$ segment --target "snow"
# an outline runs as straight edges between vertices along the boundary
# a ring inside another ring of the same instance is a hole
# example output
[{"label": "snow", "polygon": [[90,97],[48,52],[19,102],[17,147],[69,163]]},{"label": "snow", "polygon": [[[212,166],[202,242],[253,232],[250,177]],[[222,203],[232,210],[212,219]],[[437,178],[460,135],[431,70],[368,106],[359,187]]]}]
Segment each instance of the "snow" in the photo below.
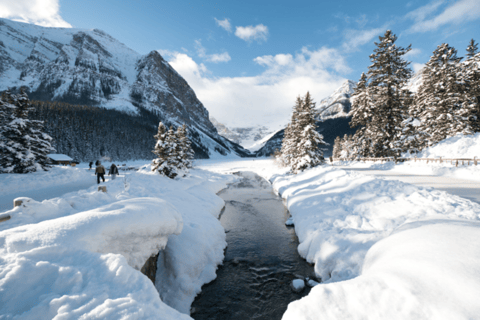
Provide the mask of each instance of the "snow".
[{"label": "snow", "polygon": [[[214,279],[217,266],[223,259],[223,253],[226,246],[224,230],[217,218],[225,202],[215,194],[237,178],[195,169],[184,179],[173,180],[151,173],[148,164],[139,171],[127,174],[122,178],[105,182],[108,193],[98,192],[95,186],[41,202],[32,200],[3,214],[10,214],[11,219],[0,224],[0,292],[9,292],[0,296],[0,314],[8,319],[20,314],[25,318],[50,319],[56,316],[67,319],[90,318],[121,319],[187,319],[191,303],[203,284]],[[4,175],[3,187],[15,186],[17,182],[30,186],[39,185],[53,188],[56,183],[56,177],[71,176],[80,180],[77,174],[81,174],[91,179],[91,174],[83,168],[84,164],[78,168],[64,167],[40,174],[22,175]],[[149,257],[163,248],[155,284],[138,271]],[[16,195],[22,195],[20,189]]]},{"label": "snow", "polygon": [[434,146],[426,149],[421,152],[417,157],[420,158],[468,158],[472,159],[475,157],[480,157],[480,133],[477,133],[473,135],[462,135],[460,134],[453,137],[448,138],[440,142]]},{"label": "snow", "polygon": [[305,287],[305,283],[303,279],[294,279],[291,284],[292,288],[295,292],[301,292]]},{"label": "snow", "polygon": [[480,223],[472,221],[448,220],[431,220],[421,222],[406,224],[392,235],[376,243],[368,252],[362,267],[361,275],[352,280],[320,285],[313,288],[308,296],[289,305],[283,319],[312,319],[312,314],[318,319],[476,319],[480,313],[478,298],[480,294],[480,275],[478,269],[480,261],[480,245],[477,240],[480,234]]},{"label": "snow", "polygon": [[[278,168],[273,160],[247,160],[218,163],[202,163],[201,167],[220,172],[231,172],[243,170],[254,171],[271,181],[274,188],[284,198],[295,223],[295,230],[300,241],[299,254],[315,265],[316,275],[322,278],[322,283],[314,287],[307,297],[290,304],[283,319],[473,319],[480,312],[480,306],[476,298],[480,292],[480,273],[476,270],[480,259],[480,246],[476,240],[480,235],[480,205],[469,200],[436,189],[419,187],[396,180],[389,180],[325,165],[294,175],[287,174],[285,168]],[[473,166],[462,170],[475,170]]]},{"label": "snow", "polygon": [[62,154],[49,154],[48,157],[55,161],[73,161],[73,159],[66,155]]}]

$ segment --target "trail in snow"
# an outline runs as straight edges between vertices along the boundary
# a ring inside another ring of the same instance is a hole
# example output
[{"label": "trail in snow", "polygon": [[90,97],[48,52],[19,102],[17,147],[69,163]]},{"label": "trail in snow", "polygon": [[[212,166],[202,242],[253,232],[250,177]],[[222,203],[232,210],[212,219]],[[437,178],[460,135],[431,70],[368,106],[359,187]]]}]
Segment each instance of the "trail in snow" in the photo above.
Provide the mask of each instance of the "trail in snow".
[{"label": "trail in snow", "polygon": [[356,168],[348,166],[335,166],[335,167],[343,170],[381,177],[390,180],[396,180],[422,187],[430,187],[450,193],[470,200],[475,202],[480,203],[480,182],[473,181],[450,177],[442,176],[437,176],[428,174],[424,175],[418,174],[412,174],[391,170],[378,170],[367,168]]}]

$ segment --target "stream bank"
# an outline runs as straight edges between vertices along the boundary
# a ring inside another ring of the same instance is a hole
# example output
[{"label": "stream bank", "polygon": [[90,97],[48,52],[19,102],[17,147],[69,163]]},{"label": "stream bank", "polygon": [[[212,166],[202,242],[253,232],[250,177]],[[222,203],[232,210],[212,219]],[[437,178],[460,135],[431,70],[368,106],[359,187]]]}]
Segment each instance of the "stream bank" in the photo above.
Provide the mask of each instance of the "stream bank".
[{"label": "stream bank", "polygon": [[294,279],[307,277],[314,278],[314,271],[312,266],[299,256],[297,249],[299,243],[293,228],[285,226],[285,222],[290,216],[280,197],[274,194],[272,187],[266,180],[251,172],[240,172],[243,179],[233,184],[218,194],[225,202],[225,208],[219,219],[227,234],[227,246],[223,265],[218,268],[216,280],[202,287],[202,291],[192,305],[191,316],[196,319],[280,319],[291,301],[298,300],[310,291],[309,286],[297,294],[291,288],[291,284]]}]

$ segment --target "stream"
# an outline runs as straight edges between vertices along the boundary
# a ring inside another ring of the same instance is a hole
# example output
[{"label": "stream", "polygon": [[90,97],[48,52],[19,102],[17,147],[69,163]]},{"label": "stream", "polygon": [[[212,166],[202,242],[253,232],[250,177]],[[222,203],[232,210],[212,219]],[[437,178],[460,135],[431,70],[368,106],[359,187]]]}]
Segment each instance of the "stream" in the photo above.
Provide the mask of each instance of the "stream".
[{"label": "stream", "polygon": [[293,228],[284,226],[289,214],[280,197],[274,194],[272,187],[266,180],[251,172],[239,172],[243,179],[233,184],[218,194],[226,203],[225,208],[220,217],[220,221],[226,232],[227,247],[223,265],[218,267],[216,280],[202,287],[202,291],[192,305],[191,315],[195,320],[206,319],[281,319],[289,303],[306,295],[311,290],[307,285],[301,293],[295,293],[290,286],[293,279],[309,277],[315,279],[313,267],[300,257],[297,251],[298,241]]}]

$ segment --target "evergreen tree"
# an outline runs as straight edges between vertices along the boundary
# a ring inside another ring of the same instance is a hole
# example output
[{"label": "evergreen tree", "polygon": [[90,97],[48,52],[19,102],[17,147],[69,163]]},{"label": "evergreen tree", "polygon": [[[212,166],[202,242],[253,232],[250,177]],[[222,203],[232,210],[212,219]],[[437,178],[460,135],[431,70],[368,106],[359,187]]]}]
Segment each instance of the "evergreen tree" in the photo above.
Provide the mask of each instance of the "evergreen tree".
[{"label": "evergreen tree", "polygon": [[474,132],[480,132],[480,53],[478,53],[478,45],[472,39],[467,51],[467,56],[468,58],[465,62],[462,70],[465,87],[465,97],[463,105],[464,111],[467,111],[467,117],[471,122],[470,124]]},{"label": "evergreen tree", "polygon": [[43,132],[43,122],[29,119],[28,115],[33,109],[25,92],[22,90],[19,95],[13,95],[8,91],[3,94],[0,100],[0,120],[2,124],[0,134],[0,172],[7,173],[25,173],[34,172],[38,170],[47,170],[50,166],[50,160],[47,155],[54,150],[51,145],[52,138]]},{"label": "evergreen tree", "polygon": [[471,39],[471,40],[468,47],[467,48],[467,56],[466,54],[467,59],[470,59],[474,57],[478,52],[478,43],[476,43],[474,39]]},{"label": "evergreen tree", "polygon": [[318,165],[324,162],[323,151],[320,146],[325,146],[326,144],[323,140],[323,136],[316,131],[315,110],[315,104],[308,91],[303,100],[303,104],[298,115],[296,122],[296,126],[299,130],[295,133],[299,142],[296,146],[296,155],[291,163],[292,172],[296,173]]},{"label": "evergreen tree", "polygon": [[334,159],[338,159],[341,157],[342,147],[342,138],[339,136],[337,136],[334,141],[334,144],[332,154],[332,158]]},{"label": "evergreen tree", "polygon": [[352,109],[351,107],[352,120],[349,125],[353,128],[359,126],[354,136],[355,144],[359,146],[358,151],[358,157],[369,157],[371,154],[371,148],[372,140],[370,136],[366,134],[365,126],[370,125],[373,115],[374,109],[369,91],[367,76],[363,72],[351,98]]},{"label": "evergreen tree", "polygon": [[301,128],[298,121],[299,114],[300,114],[303,107],[303,101],[299,95],[296,100],[295,104],[293,108],[291,121],[286,128],[284,132],[284,137],[282,141],[281,153],[281,157],[280,161],[286,166],[291,166],[298,153],[297,147],[300,142],[300,134]]},{"label": "evergreen tree", "polygon": [[415,100],[416,107],[420,110],[421,125],[419,126],[419,130],[427,135],[426,143],[420,147],[431,146],[443,140],[460,132],[469,133],[468,122],[464,120],[464,112],[461,108],[464,101],[464,87],[459,79],[458,70],[458,66],[461,59],[457,57],[457,53],[455,49],[444,43],[437,48],[423,70],[423,81],[418,90]]},{"label": "evergreen tree", "polygon": [[368,75],[368,83],[366,92],[371,99],[374,106],[368,114],[362,117],[367,119],[365,124],[366,128],[365,132],[372,141],[371,145],[370,156],[377,157],[394,156],[399,154],[397,143],[398,136],[404,116],[404,99],[405,95],[403,89],[411,76],[411,69],[408,67],[410,63],[404,60],[403,56],[411,50],[411,45],[405,48],[396,45],[397,36],[393,34],[390,30],[387,30],[384,36],[379,37],[380,42],[375,42],[376,48],[370,58],[373,65],[369,66]]},{"label": "evergreen tree", "polygon": [[158,128],[158,132],[154,137],[157,141],[153,153],[158,157],[152,161],[152,171],[156,171],[165,176],[172,178],[174,178],[172,170],[170,166],[170,155],[171,147],[167,141],[168,135],[166,128],[162,122],[160,122]]},{"label": "evergreen tree", "polygon": [[187,127],[184,123],[183,125],[178,127],[176,135],[179,147],[180,153],[179,152],[180,162],[179,167],[184,170],[191,169],[193,165],[194,153],[191,147],[191,143],[188,137]]}]

